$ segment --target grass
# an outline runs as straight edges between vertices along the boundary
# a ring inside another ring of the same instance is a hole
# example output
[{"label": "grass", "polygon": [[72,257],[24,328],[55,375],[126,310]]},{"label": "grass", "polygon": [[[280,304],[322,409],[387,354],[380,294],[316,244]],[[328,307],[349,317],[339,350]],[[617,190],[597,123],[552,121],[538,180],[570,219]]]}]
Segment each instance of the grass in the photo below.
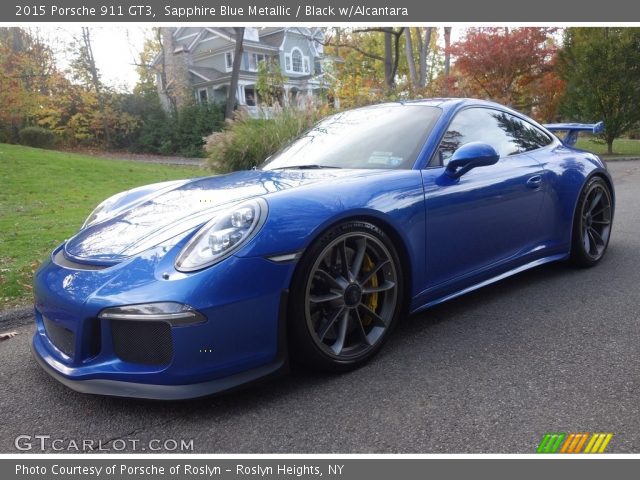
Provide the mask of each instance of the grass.
[{"label": "grass", "polygon": [[33,272],[54,247],[75,233],[95,206],[110,195],[137,186],[150,183],[205,175],[204,171],[196,167],[184,166],[174,166],[105,159],[97,157],[57,152],[0,143],[0,309],[30,303]]},{"label": "grass", "polygon": [[581,149],[587,150],[597,154],[611,157],[620,156],[627,156],[640,157],[640,140],[626,139],[622,138],[614,140],[613,145],[613,154],[607,154],[607,145],[591,137],[585,137],[583,138],[579,138],[576,146]]}]

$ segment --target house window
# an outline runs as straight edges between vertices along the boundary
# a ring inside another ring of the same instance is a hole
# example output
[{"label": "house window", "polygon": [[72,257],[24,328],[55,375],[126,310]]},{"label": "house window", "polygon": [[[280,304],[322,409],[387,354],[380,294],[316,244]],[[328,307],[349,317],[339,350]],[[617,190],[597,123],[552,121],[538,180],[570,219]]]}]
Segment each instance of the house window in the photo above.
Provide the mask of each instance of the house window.
[{"label": "house window", "polygon": [[227,70],[231,70],[233,66],[233,53],[231,52],[226,52],[225,55],[225,60],[226,68]]},{"label": "house window", "polygon": [[243,69],[250,71],[257,71],[260,63],[266,60],[266,56],[262,54],[250,53],[245,52],[243,55]]},{"label": "house window", "polygon": [[285,71],[293,73],[301,73],[310,74],[310,61],[308,56],[304,56],[299,48],[295,47],[291,51],[291,53],[285,53]]},{"label": "house window", "polygon": [[303,71],[303,58],[302,54],[299,49],[295,48],[292,52],[291,56],[292,62],[292,71],[295,72],[302,73]]},{"label": "house window", "polygon": [[244,87],[245,91],[245,97],[246,105],[249,106],[256,106],[256,95],[255,88],[252,86],[246,86]]},{"label": "house window", "polygon": [[198,90],[198,100],[201,104],[205,104],[208,103],[208,92],[206,88],[203,88]]}]

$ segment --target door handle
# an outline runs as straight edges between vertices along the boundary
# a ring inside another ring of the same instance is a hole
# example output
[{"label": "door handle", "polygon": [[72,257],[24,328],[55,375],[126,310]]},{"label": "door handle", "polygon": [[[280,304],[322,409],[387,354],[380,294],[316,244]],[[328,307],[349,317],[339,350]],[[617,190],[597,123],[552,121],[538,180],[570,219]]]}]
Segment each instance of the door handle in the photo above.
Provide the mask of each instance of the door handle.
[{"label": "door handle", "polygon": [[536,175],[529,178],[526,183],[529,188],[536,189],[540,187],[542,183],[542,176],[540,175]]}]

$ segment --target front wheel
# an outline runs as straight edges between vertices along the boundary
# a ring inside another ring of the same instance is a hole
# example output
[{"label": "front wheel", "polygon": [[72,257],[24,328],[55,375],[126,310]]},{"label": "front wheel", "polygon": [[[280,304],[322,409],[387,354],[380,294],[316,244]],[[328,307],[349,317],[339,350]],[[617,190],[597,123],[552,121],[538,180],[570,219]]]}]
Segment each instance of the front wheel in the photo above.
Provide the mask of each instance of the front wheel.
[{"label": "front wheel", "polygon": [[292,283],[289,326],[291,347],[294,358],[311,368],[332,371],[344,371],[358,367],[371,358],[381,348],[401,313],[403,300],[403,284],[400,260],[392,243],[384,232],[376,226],[367,222],[347,222],[333,228],[324,234],[311,245],[301,260]]},{"label": "front wheel", "polygon": [[599,177],[594,177],[587,182],[580,195],[573,224],[571,260],[574,264],[583,267],[593,266],[601,260],[605,253],[609,242],[613,217],[613,208],[611,192],[605,181]]}]

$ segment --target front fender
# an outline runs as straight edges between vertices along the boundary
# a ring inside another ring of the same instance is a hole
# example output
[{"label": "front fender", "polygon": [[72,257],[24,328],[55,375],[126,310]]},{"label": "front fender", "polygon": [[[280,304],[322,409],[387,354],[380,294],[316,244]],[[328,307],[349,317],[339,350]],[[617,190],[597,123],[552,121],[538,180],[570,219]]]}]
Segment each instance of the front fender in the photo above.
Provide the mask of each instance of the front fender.
[{"label": "front fender", "polygon": [[353,218],[365,218],[379,225],[382,229],[392,229],[391,235],[403,244],[396,247],[408,256],[412,285],[421,284],[425,265],[425,223],[424,194],[420,172],[416,170],[388,171],[380,175],[337,181],[330,184],[314,184],[302,188],[274,193],[265,197],[269,205],[268,217],[259,235],[237,255],[270,257],[276,255],[303,251],[325,231],[333,225]]}]

